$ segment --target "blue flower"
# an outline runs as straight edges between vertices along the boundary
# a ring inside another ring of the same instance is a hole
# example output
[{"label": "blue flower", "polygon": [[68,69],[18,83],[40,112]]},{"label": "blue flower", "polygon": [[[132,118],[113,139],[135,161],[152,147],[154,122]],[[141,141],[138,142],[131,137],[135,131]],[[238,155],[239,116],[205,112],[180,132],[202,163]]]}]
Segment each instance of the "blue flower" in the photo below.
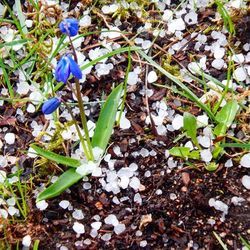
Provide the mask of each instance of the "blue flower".
[{"label": "blue flower", "polygon": [[55,97],[54,97],[50,99],[45,102],[42,107],[42,112],[47,115],[52,113],[60,106],[61,102],[59,98]]},{"label": "blue flower", "polygon": [[80,68],[78,64],[72,59],[71,55],[64,55],[59,61],[55,70],[55,77],[57,81],[61,81],[66,84],[69,77],[71,73],[78,79],[81,79],[82,77],[82,73]]},{"label": "blue flower", "polygon": [[72,18],[67,18],[69,19],[64,19],[59,25],[59,29],[60,27],[61,32],[69,36],[73,36],[77,35],[79,27],[78,22],[77,20]]}]

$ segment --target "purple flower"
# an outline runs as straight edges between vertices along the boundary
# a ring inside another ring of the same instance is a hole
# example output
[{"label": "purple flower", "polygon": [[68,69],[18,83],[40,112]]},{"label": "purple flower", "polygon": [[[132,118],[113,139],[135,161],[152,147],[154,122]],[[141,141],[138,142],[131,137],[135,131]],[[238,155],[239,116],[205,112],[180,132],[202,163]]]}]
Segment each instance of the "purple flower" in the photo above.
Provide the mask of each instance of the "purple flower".
[{"label": "purple flower", "polygon": [[78,22],[77,20],[72,18],[67,18],[69,19],[64,19],[59,25],[59,29],[60,27],[61,32],[69,36],[73,36],[77,35],[79,27]]},{"label": "purple flower", "polygon": [[64,55],[59,61],[55,70],[55,77],[57,81],[61,81],[66,84],[69,77],[71,73],[78,79],[81,79],[82,77],[82,73],[80,68],[78,64],[72,59],[71,55]]},{"label": "purple flower", "polygon": [[47,115],[52,113],[60,106],[61,102],[59,98],[55,97],[54,97],[50,99],[45,102],[42,107],[42,112]]}]

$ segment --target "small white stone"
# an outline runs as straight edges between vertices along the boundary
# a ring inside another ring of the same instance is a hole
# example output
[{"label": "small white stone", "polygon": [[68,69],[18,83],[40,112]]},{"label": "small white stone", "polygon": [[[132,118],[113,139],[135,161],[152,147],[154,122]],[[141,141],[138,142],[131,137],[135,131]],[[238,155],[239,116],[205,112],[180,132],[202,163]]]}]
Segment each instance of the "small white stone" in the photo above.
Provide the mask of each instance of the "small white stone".
[{"label": "small white stone", "polygon": [[241,166],[246,168],[250,168],[250,153],[245,154],[242,158],[241,157],[240,164]]},{"label": "small white stone", "polygon": [[114,232],[118,235],[125,231],[126,227],[124,224],[119,223],[119,224],[114,227]]},{"label": "small white stone", "polygon": [[29,235],[27,235],[23,237],[22,241],[22,245],[25,247],[30,247],[31,243],[31,236]]},{"label": "small white stone", "polygon": [[8,212],[4,209],[0,209],[0,217],[4,218],[5,219],[9,218],[8,217]]},{"label": "small white stone", "polygon": [[231,198],[231,202],[236,206],[240,206],[243,201],[244,203],[245,199],[244,198],[235,196]]},{"label": "small white stone", "polygon": [[133,177],[130,182],[129,185],[131,187],[136,191],[139,189],[140,185],[140,181],[137,177]]},{"label": "small white stone", "polygon": [[143,248],[147,246],[147,241],[145,240],[141,241],[140,242],[140,247],[144,247]]},{"label": "small white stone", "polygon": [[118,225],[119,223],[118,219],[117,219],[116,215],[112,214],[110,215],[108,215],[104,220],[104,221],[106,224],[110,224],[114,226],[114,227]]},{"label": "small white stone", "polygon": [[4,138],[7,144],[11,144],[10,145],[15,143],[15,134],[13,133],[6,133]]},{"label": "small white stone", "polygon": [[91,183],[87,182],[83,184],[83,188],[86,190],[92,189],[90,188],[92,187]]},{"label": "small white stone", "polygon": [[250,176],[248,175],[244,175],[242,178],[242,183],[245,188],[249,190],[250,190]]},{"label": "small white stone", "polygon": [[148,74],[147,78],[148,82],[148,83],[152,83],[157,81],[158,77],[155,71],[150,71]]},{"label": "small white stone", "polygon": [[77,234],[84,234],[85,232],[85,228],[83,224],[78,222],[74,222],[73,229]]},{"label": "small white stone", "polygon": [[136,193],[134,197],[134,202],[135,202],[141,205],[142,203],[142,199],[140,194],[138,193]]},{"label": "small white stone", "polygon": [[224,64],[224,60],[219,58],[214,60],[213,59],[212,65],[211,63],[212,67],[214,67],[216,69],[221,70],[223,68]]},{"label": "small white stone", "polygon": [[134,72],[129,72],[128,75],[127,84],[129,85],[133,85],[137,84],[138,80],[139,82],[138,74],[137,74]]},{"label": "small white stone", "polygon": [[14,215],[19,213],[19,210],[12,206],[10,206],[9,208],[8,206],[8,210],[7,208],[9,215],[14,216]]},{"label": "small white stone", "polygon": [[245,59],[243,54],[242,53],[240,54],[235,54],[232,56],[232,60],[233,60],[237,63],[243,63]]},{"label": "small white stone", "polygon": [[48,203],[44,200],[37,202],[36,205],[37,208],[42,211],[43,210],[44,210],[48,207]]},{"label": "small white stone", "polygon": [[106,234],[102,235],[101,239],[104,241],[109,241],[111,238],[111,233],[104,233]]},{"label": "small white stone", "polygon": [[200,151],[201,159],[206,162],[210,162],[212,159],[212,154],[210,150],[208,149],[204,149],[206,150],[202,150]]},{"label": "small white stone", "polygon": [[200,145],[206,148],[209,148],[211,145],[211,139],[209,137],[205,136],[198,136],[197,138]]},{"label": "small white stone", "polygon": [[126,189],[128,187],[130,179],[129,181],[129,178],[126,176],[122,176],[120,179],[119,185],[122,189]]},{"label": "small white stone", "polygon": [[9,206],[14,206],[16,202],[14,197],[7,199],[6,202]]},{"label": "small white stone", "polygon": [[67,200],[62,200],[59,204],[59,206],[63,208],[63,209],[67,209],[70,204],[71,203]]},{"label": "small white stone", "polygon": [[226,167],[228,168],[233,166],[233,162],[232,159],[230,159],[226,161],[225,166]]},{"label": "small white stone", "polygon": [[36,110],[34,105],[30,103],[29,103],[26,110],[27,110],[28,113],[34,113]]}]

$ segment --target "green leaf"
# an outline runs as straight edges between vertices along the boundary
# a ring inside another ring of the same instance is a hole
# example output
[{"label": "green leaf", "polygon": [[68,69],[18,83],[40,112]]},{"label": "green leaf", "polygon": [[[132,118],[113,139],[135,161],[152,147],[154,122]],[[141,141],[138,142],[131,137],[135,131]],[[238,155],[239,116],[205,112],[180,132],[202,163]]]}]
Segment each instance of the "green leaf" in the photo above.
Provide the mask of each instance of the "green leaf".
[{"label": "green leaf", "polygon": [[34,144],[31,144],[30,147],[35,150],[37,154],[46,158],[52,161],[54,161],[58,163],[58,164],[62,164],[68,166],[76,168],[81,165],[81,162],[79,160],[64,156],[59,155],[53,152],[46,150],[43,149]]},{"label": "green leaf", "polygon": [[185,112],[184,114],[184,118],[183,123],[184,123],[183,127],[186,132],[187,136],[189,136],[192,140],[192,141],[198,148],[200,147],[198,143],[197,136],[196,138],[197,132],[197,122],[195,116],[192,115],[192,114]]},{"label": "green leaf", "polygon": [[113,128],[116,118],[116,116],[123,89],[123,84],[119,84],[116,88],[112,90],[111,94],[108,97],[105,103],[102,107],[97,123],[92,140],[92,146],[94,147],[98,147],[104,150],[105,150],[107,146],[112,133]]},{"label": "green leaf", "polygon": [[222,108],[216,115],[216,120],[218,123],[222,123],[226,125],[227,127],[231,126],[231,125],[234,120],[236,115],[239,108],[237,101],[233,100],[234,101],[230,101],[224,106]]},{"label": "green leaf", "polygon": [[188,158],[197,160],[200,159],[200,150],[194,150],[190,152],[188,156]]},{"label": "green leaf", "polygon": [[8,47],[7,46],[11,47],[17,45],[26,44],[28,41],[28,39],[18,39],[20,40],[15,40],[13,41],[0,44],[0,49],[4,47]]},{"label": "green leaf", "polygon": [[52,198],[57,196],[61,194],[63,191],[79,181],[79,180],[83,178],[83,176],[82,176],[77,173],[76,172],[74,168],[70,168],[60,176],[59,177],[55,182],[39,194],[37,198],[37,202],[43,200]]},{"label": "green leaf", "polygon": [[206,170],[211,171],[211,172],[216,170],[218,168],[218,164],[217,164],[213,162],[211,163],[210,163],[207,165],[205,165]]},{"label": "green leaf", "polygon": [[250,250],[250,244],[241,236],[240,235],[240,239],[243,245],[249,250]]},{"label": "green leaf", "polygon": [[188,147],[174,147],[170,149],[169,152],[172,155],[177,157],[186,158],[188,157],[190,152],[190,148]]},{"label": "green leaf", "polygon": [[236,143],[224,143],[220,144],[220,147],[225,148],[241,148],[250,150],[250,144]]},{"label": "green leaf", "polygon": [[223,250],[228,250],[227,246],[226,246],[224,242],[223,244],[223,242],[219,235],[214,231],[213,232],[213,233],[216,238],[220,244]]}]

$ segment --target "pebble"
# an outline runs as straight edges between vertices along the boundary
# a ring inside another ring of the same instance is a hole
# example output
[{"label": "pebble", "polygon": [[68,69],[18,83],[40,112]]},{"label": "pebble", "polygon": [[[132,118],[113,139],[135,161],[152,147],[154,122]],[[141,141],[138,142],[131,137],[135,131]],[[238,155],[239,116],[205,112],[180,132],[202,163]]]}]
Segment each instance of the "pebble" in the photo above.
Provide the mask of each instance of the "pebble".
[{"label": "pebble", "polygon": [[29,235],[27,235],[23,237],[22,241],[22,245],[25,247],[30,247],[31,243],[31,236]]},{"label": "pebble", "polygon": [[67,200],[62,200],[59,204],[59,206],[63,208],[63,209],[67,209],[70,204],[71,203]]},{"label": "pebble", "polygon": [[112,214],[110,215],[109,215],[105,218],[104,222],[107,224],[110,224],[114,226],[114,227],[118,225],[119,223],[118,219],[117,219],[116,215]]},{"label": "pebble", "polygon": [[84,215],[82,211],[83,210],[77,209],[76,208],[72,214],[72,217],[77,220],[82,220],[84,217]]},{"label": "pebble", "polygon": [[200,151],[201,159],[205,162],[210,162],[212,159],[212,154],[210,150],[208,149],[204,149],[206,150],[202,150]]},{"label": "pebble", "polygon": [[223,68],[224,64],[224,60],[219,58],[214,60],[213,59],[212,65],[211,63],[212,67],[214,67],[216,69],[221,70]]},{"label": "pebble", "polygon": [[172,127],[173,125],[174,130],[179,130],[182,126],[183,128],[183,116],[182,116],[178,114],[177,114],[173,120],[172,123]]},{"label": "pebble", "polygon": [[98,221],[96,222],[91,223],[91,227],[96,230],[99,230],[101,228],[102,224],[103,223]]},{"label": "pebble", "polygon": [[102,235],[101,239],[104,241],[109,241],[111,239],[111,235],[113,234],[109,233],[104,233],[106,234]]},{"label": "pebble", "polygon": [[234,78],[235,79],[239,81],[245,81],[247,76],[246,70],[242,67],[240,67],[236,69],[233,74]]},{"label": "pebble", "polygon": [[250,176],[248,175],[244,175],[242,178],[242,183],[245,188],[249,190],[250,190]]},{"label": "pebble", "polygon": [[74,222],[73,229],[77,234],[84,234],[85,232],[85,228],[83,224],[78,222]]},{"label": "pebble", "polygon": [[44,210],[48,207],[48,203],[44,200],[37,202],[36,205],[37,208],[42,211],[43,210]]},{"label": "pebble", "polygon": [[130,182],[129,185],[131,187],[136,191],[139,189],[140,185],[140,181],[137,177],[133,177]]},{"label": "pebble", "polygon": [[240,164],[241,166],[246,168],[250,168],[250,153],[245,154],[242,158],[241,157]]},{"label": "pebble", "polygon": [[147,78],[148,82],[148,83],[152,83],[157,81],[158,77],[155,71],[150,71],[148,74]]},{"label": "pebble", "polygon": [[148,241],[144,240],[140,242],[140,247],[146,247],[147,246],[147,242]]},{"label": "pebble", "polygon": [[125,224],[120,223],[114,227],[114,232],[118,235],[125,231],[126,227]]}]

